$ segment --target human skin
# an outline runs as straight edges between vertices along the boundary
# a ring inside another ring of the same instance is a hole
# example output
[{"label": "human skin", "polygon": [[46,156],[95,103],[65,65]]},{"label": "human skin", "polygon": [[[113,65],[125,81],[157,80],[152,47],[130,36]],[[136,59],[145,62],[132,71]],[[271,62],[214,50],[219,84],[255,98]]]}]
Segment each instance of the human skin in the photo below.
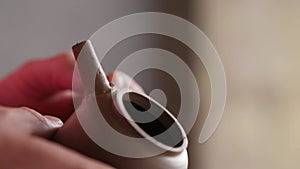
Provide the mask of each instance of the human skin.
[{"label": "human skin", "polygon": [[44,116],[33,110],[24,107],[20,108],[14,108],[0,107],[0,133],[1,137],[0,144],[0,168],[19,169],[21,168],[26,169],[54,169],[52,168],[61,169],[92,169],[99,168],[103,169],[110,168],[108,165],[88,158],[73,151],[51,142],[46,139],[51,137],[58,128],[62,126],[63,123],[58,119],[56,119],[52,116]]},{"label": "human skin", "polygon": [[[26,169],[54,169],[79,169],[109,168],[111,167],[99,161],[94,160],[51,141],[51,138],[58,128],[62,126],[64,121],[74,112],[72,93],[72,79],[75,62],[71,53],[65,52],[49,58],[29,61],[0,81],[0,111],[0,168],[4,168],[17,169],[21,168]],[[142,91],[142,88],[123,73],[119,72],[108,74],[108,79],[113,82],[117,88],[127,87],[128,85],[135,90]],[[78,96],[81,95],[79,90]]]}]

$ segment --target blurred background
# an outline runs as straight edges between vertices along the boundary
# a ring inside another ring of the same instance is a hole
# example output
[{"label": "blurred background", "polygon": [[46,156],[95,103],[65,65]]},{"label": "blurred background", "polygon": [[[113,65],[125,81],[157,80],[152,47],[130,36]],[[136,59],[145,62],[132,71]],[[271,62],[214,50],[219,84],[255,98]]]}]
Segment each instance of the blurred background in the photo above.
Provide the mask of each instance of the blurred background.
[{"label": "blurred background", "polygon": [[[213,136],[205,144],[199,144],[198,139],[200,131],[208,111],[210,96],[209,80],[206,72],[201,63],[188,48],[176,40],[161,36],[153,35],[136,36],[121,42],[111,50],[103,61],[104,71],[111,72],[119,62],[129,54],[139,49],[150,47],[157,47],[166,49],[175,53],[190,65],[197,77],[201,95],[201,108],[197,122],[189,135],[190,169],[272,169],[298,169],[300,165],[300,80],[299,76],[300,68],[300,1],[294,0],[232,0],[228,1],[216,0],[163,1],[149,0],[87,0],[83,1],[75,0],[53,0],[49,1],[33,0],[22,1],[10,0],[1,0],[0,5],[0,76],[2,77],[29,59],[50,56],[62,51],[69,50],[74,43],[81,40],[88,39],[94,32],[107,23],[122,16],[137,12],[154,11],[160,11],[170,13],[187,19],[199,27],[210,39],[219,53],[225,69],[228,90],[227,101],[222,121]],[[150,72],[144,72],[135,77],[138,82],[142,84],[148,93],[155,88],[160,88],[166,93],[168,100],[167,106],[175,115],[178,108],[178,89],[174,84],[174,80],[165,73],[154,70]]]}]

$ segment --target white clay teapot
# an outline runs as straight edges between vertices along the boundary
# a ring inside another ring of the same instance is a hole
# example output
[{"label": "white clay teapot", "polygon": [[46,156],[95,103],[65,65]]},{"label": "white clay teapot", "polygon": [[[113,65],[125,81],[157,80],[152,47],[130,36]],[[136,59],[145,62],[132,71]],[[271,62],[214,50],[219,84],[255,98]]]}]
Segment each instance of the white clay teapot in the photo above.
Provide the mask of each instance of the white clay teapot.
[{"label": "white clay teapot", "polygon": [[174,116],[169,111],[147,95],[128,89],[117,90],[109,83],[103,70],[100,65],[90,40],[79,43],[73,46],[73,52],[76,59],[78,68],[85,92],[85,95],[82,101],[71,116],[65,123],[63,127],[59,129],[54,138],[55,141],[80,152],[90,157],[107,163],[116,168],[133,169],[139,168],[144,169],[185,169],[188,167],[187,142],[186,135],[182,127]]}]

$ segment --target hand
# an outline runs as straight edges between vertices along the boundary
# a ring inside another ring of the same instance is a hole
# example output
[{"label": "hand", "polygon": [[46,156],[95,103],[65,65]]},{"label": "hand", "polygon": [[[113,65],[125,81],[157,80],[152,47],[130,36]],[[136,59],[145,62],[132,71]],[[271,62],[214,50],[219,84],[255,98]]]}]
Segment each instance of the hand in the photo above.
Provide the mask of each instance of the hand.
[{"label": "hand", "polygon": [[28,62],[23,65],[18,69],[9,75],[0,82],[0,105],[12,107],[20,107],[22,106],[29,107],[43,114],[52,115],[60,118],[63,120],[67,119],[74,111],[71,92],[73,70],[75,62],[71,53],[65,52],[50,58],[44,59],[39,59]]},{"label": "hand", "polygon": [[63,123],[59,119],[52,116],[43,116],[34,110],[26,108],[14,108],[0,107],[0,133],[1,137],[0,142],[0,168],[19,169],[41,169],[39,168],[48,169],[95,169],[97,168],[102,169],[111,168],[103,163],[88,158],[81,155],[74,151],[65,148],[57,144],[51,142],[43,138],[50,138]]},{"label": "hand", "polygon": [[[0,82],[0,105],[12,107],[19,107],[23,106],[31,108],[45,115],[52,115],[58,117],[64,121],[74,112],[72,93],[72,80],[75,61],[73,55],[69,52],[65,52],[49,58],[34,60],[26,63],[14,72],[9,75]],[[107,76],[111,82],[113,75],[115,81],[113,82],[117,88],[128,87],[126,86],[131,81],[130,77],[121,72],[114,72]],[[142,92],[142,88],[136,83],[133,80],[129,87]]]},{"label": "hand", "polygon": [[[22,168],[26,169],[45,168],[69,169],[76,168],[109,168],[108,166],[100,162],[88,158],[73,151],[54,143],[50,142],[47,138],[51,138],[58,128],[63,124],[58,118],[52,117],[56,116],[62,119],[63,121],[67,119],[74,110],[71,92],[73,71],[75,62],[71,53],[63,53],[47,59],[34,60],[23,65],[17,70],[9,75],[0,82],[0,105],[15,107],[25,106],[30,108],[16,108],[0,107],[0,168],[8,168],[15,169]],[[113,75],[115,81],[113,82],[117,88],[122,88],[126,86],[131,82],[130,87],[136,90],[143,92],[142,88],[133,81],[126,74],[119,72],[113,72],[108,77],[111,82]],[[42,116],[44,115],[53,115],[53,116]]]}]

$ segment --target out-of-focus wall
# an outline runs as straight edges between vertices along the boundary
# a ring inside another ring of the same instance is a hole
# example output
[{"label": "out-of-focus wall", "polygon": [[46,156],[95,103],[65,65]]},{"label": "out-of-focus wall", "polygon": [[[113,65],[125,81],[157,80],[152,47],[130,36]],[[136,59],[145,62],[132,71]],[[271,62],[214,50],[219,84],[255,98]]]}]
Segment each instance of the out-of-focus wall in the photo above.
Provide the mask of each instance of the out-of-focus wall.
[{"label": "out-of-focus wall", "polygon": [[260,1],[254,0],[229,1],[217,0],[194,0],[191,6],[191,16],[196,24],[205,32],[212,41],[219,53],[224,65],[228,84],[228,94],[226,107],[223,118],[216,132],[206,144],[194,146],[192,152],[199,160],[191,168],[216,169],[296,169],[300,168],[300,76],[300,1],[293,0],[289,1],[264,0]]},{"label": "out-of-focus wall", "polygon": [[94,32],[107,23],[122,16],[137,12],[159,10],[162,8],[161,2],[144,1],[136,0],[126,0],[122,1],[116,0],[67,0],[63,1],[57,0],[29,0],[25,1],[9,0],[2,0],[0,3],[0,62],[0,77],[11,71],[26,60],[38,57],[45,57],[66,50],[70,50],[71,46],[78,41],[89,38]]}]

